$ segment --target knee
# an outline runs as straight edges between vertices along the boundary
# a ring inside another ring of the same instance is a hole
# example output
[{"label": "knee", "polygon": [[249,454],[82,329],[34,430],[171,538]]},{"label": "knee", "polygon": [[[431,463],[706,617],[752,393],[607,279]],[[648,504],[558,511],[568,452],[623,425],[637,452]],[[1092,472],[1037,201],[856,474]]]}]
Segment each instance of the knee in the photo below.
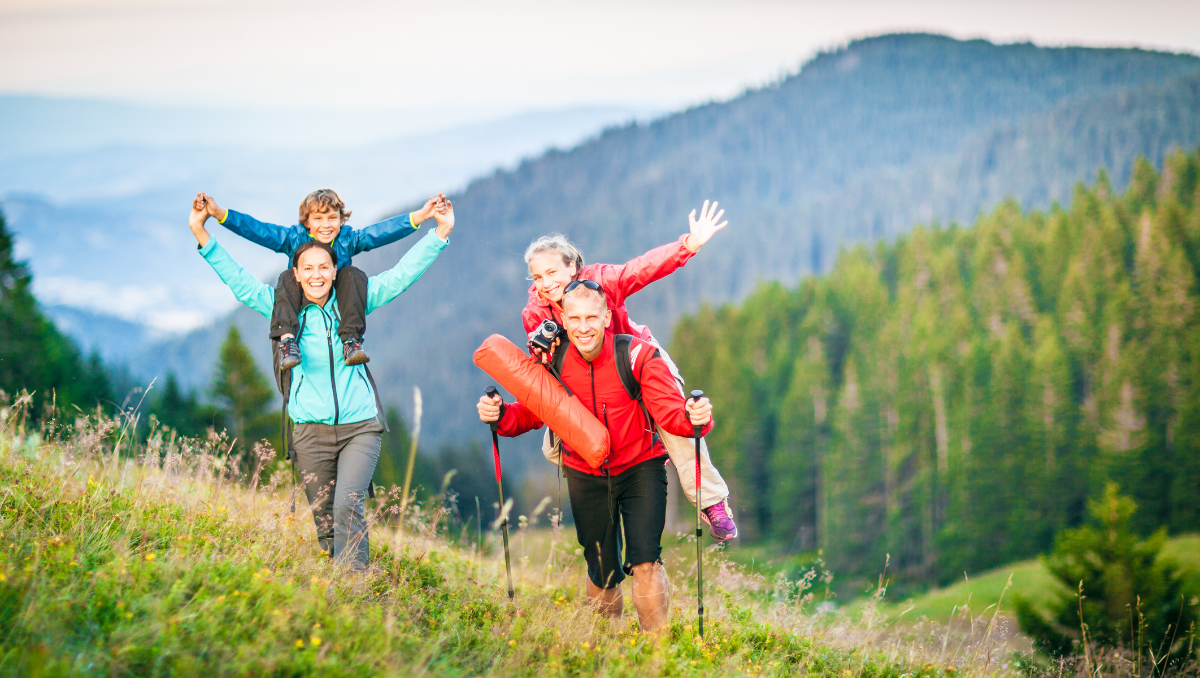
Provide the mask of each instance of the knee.
[{"label": "knee", "polygon": [[661,563],[656,561],[652,561],[633,565],[631,571],[634,576],[652,576],[664,568]]},{"label": "knee", "polygon": [[364,514],[364,505],[363,498],[353,494],[343,499],[335,500],[333,511],[335,521],[340,522],[354,518],[361,520]]},{"label": "knee", "polygon": [[645,582],[662,581],[666,579],[666,573],[665,568],[660,561],[651,561],[632,566],[630,570],[632,576],[635,582]]}]

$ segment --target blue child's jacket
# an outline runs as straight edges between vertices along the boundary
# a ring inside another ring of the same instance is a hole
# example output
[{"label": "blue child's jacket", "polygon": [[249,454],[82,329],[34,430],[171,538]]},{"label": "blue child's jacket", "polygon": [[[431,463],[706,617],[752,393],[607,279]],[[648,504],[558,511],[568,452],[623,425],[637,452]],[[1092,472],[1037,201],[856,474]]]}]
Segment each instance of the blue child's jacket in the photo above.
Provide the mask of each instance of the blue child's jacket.
[{"label": "blue child's jacket", "polygon": [[[421,225],[412,223],[411,214],[405,213],[360,229],[343,225],[337,237],[330,245],[337,256],[337,265],[339,269],[351,263],[353,255],[393,243],[415,232]],[[223,220],[218,222],[237,235],[274,251],[288,255],[290,261],[296,249],[311,238],[308,229],[299,223],[286,227],[259,221],[249,215],[228,209]]]}]

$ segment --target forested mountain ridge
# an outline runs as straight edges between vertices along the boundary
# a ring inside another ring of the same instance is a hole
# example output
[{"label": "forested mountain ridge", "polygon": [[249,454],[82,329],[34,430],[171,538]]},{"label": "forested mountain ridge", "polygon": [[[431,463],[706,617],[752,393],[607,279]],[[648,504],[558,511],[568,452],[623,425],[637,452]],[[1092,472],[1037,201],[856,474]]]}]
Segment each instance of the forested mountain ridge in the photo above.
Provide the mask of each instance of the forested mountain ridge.
[{"label": "forested mountain ridge", "polygon": [[1085,504],[1112,480],[1141,506],[1135,520],[1142,532],[1164,527],[1176,532],[1200,530],[1200,151],[1170,155],[1161,174],[1143,160],[1136,166],[1127,192],[1116,196],[1105,174],[1090,188],[1078,187],[1068,208],[1026,213],[1008,201],[967,228],[918,228],[891,244],[845,252],[825,278],[808,278],[795,288],[766,283],[740,305],[704,309],[678,324],[671,349],[685,376],[712,396],[719,426],[709,439],[715,460],[731,482],[745,538],[772,538],[796,551],[821,549],[831,568],[843,574],[876,574],[890,553],[891,568],[917,580],[940,582],[1046,551],[1058,530],[1082,522]]},{"label": "forested mountain ridge", "polygon": [[[406,404],[413,383],[424,389],[429,435],[442,440],[478,435],[469,404],[486,380],[470,362],[471,352],[486,335],[498,331],[517,339],[527,283],[520,255],[533,236],[561,230],[580,244],[591,261],[623,261],[676,237],[686,229],[686,214],[707,198],[720,200],[732,224],[683,271],[646,289],[630,302],[633,315],[666,341],[677,318],[706,300],[719,303],[744,297],[764,278],[793,282],[805,273],[827,271],[842,244],[895,236],[921,219],[967,219],[1011,194],[1026,206],[1047,199],[1046,182],[1064,191],[1103,163],[1119,178],[1139,153],[1157,162],[1172,145],[1190,147],[1200,140],[1196,109],[1182,97],[1150,98],[1146,87],[1165,87],[1200,72],[1196,57],[1134,50],[1006,46],[927,35],[892,35],[862,40],[815,58],[792,77],[727,102],[707,104],[651,123],[615,128],[569,151],[554,151],[476,181],[454,199],[460,223],[452,244],[416,286],[370,319],[366,341],[387,399]],[[157,363],[210,365],[213,345],[201,334],[157,358]],[[1131,108],[1150,110],[1164,102],[1185,107],[1165,119],[1134,119],[1103,103],[1106,96],[1126,96]],[[390,248],[356,258],[358,265],[375,272],[393,264],[400,254]],[[243,311],[237,317],[247,337],[265,334],[264,322]],[[1055,120],[1073,120],[1082,133],[1065,133]],[[979,184],[967,197],[958,186]],[[1028,175],[1046,179],[1030,189]]]}]

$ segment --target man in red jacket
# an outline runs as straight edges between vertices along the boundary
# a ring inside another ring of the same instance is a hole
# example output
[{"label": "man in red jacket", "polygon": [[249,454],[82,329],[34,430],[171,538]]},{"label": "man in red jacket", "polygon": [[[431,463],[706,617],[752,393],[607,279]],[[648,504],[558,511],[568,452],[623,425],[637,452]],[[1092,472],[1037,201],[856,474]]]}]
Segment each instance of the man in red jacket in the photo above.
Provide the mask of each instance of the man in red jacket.
[{"label": "man in red jacket", "polygon": [[[693,426],[703,426],[702,435],[711,430],[711,405],[707,398],[685,401],[671,372],[652,344],[635,337],[629,346],[632,371],[641,387],[641,404],[629,396],[618,374],[612,333],[606,331],[613,321],[602,286],[590,280],[578,280],[568,285],[563,296],[563,322],[570,343],[561,370],[562,383],[609,429],[610,453],[599,469],[593,469],[564,443],[563,460],[579,544],[583,547],[588,570],[587,595],[599,613],[620,617],[623,605],[620,585],[627,573],[633,576],[633,598],[643,632],[655,632],[667,624],[669,613],[669,583],[661,559],[661,535],[664,528],[667,501],[666,450],[654,437],[654,424],[681,438],[693,436]],[[481,398],[477,406],[482,422],[498,422],[498,434],[513,438],[544,424],[520,402],[505,404],[499,396]],[[653,421],[646,419],[643,403]],[[624,564],[620,561],[624,541]]]},{"label": "man in red jacket", "polygon": [[[524,259],[530,274],[529,302],[521,315],[525,331],[531,335],[547,319],[562,325],[561,299],[566,286],[576,279],[594,280],[602,286],[612,318],[611,333],[632,335],[653,345],[674,376],[680,392],[684,394],[684,379],[672,359],[647,327],[632,321],[626,306],[627,299],[648,285],[679,270],[719,231],[728,224],[717,204],[706,200],[697,219],[695,210],[688,216],[689,230],[675,242],[654,249],[622,265],[596,263],[585,265],[583,255],[564,235],[554,234],[535,239],[527,248]],[[702,439],[700,468],[703,481],[698,491],[694,473],[694,441],[659,430],[666,450],[677,470],[681,489],[689,501],[700,506],[704,521],[709,524],[711,536],[718,541],[726,541],[737,537],[737,528],[729,509],[729,488],[711,459],[706,443]],[[543,450],[548,459],[557,460],[555,439],[547,432],[543,444]],[[540,352],[531,344],[530,351],[533,356],[548,362],[551,354]]]}]

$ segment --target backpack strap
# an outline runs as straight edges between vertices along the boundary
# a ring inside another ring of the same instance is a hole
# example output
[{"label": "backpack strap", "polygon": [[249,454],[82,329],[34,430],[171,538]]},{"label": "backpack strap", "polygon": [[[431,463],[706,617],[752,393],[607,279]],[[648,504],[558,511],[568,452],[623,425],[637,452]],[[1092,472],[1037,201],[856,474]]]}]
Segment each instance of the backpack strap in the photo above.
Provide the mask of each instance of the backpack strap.
[{"label": "backpack strap", "polygon": [[[619,377],[629,397],[639,403],[653,434],[652,439],[652,444],[658,440],[657,427],[643,400],[641,386],[633,372],[633,358],[631,351],[633,336],[626,334],[617,334],[614,341],[615,361]],[[644,360],[648,360],[660,354],[656,347]]]},{"label": "backpack strap", "polygon": [[[632,335],[618,333],[615,337],[614,347],[618,373],[621,381],[627,393],[631,399],[642,401],[641,386],[633,372],[633,359],[631,355]],[[659,350],[655,349],[646,357],[646,361],[659,354]]]},{"label": "backpack strap", "polygon": [[[369,367],[364,364],[363,367],[372,390],[374,394],[377,407],[377,417],[383,425],[385,432],[390,432],[390,428],[388,425],[377,386]],[[373,499],[376,496],[374,491],[373,480],[368,483],[368,496]]]},{"label": "backpack strap", "polygon": [[297,461],[294,445],[292,424],[288,412],[292,379],[292,370],[280,370],[281,354],[281,341],[272,339],[273,368],[277,386],[282,397],[281,420],[281,443],[290,461],[292,485],[291,512],[295,514],[297,483],[296,485]]},{"label": "backpack strap", "polygon": [[570,343],[564,338],[559,344],[548,365],[549,370],[564,388],[570,396],[574,394],[564,382],[561,377],[562,368],[564,364],[566,354],[569,349]]}]

